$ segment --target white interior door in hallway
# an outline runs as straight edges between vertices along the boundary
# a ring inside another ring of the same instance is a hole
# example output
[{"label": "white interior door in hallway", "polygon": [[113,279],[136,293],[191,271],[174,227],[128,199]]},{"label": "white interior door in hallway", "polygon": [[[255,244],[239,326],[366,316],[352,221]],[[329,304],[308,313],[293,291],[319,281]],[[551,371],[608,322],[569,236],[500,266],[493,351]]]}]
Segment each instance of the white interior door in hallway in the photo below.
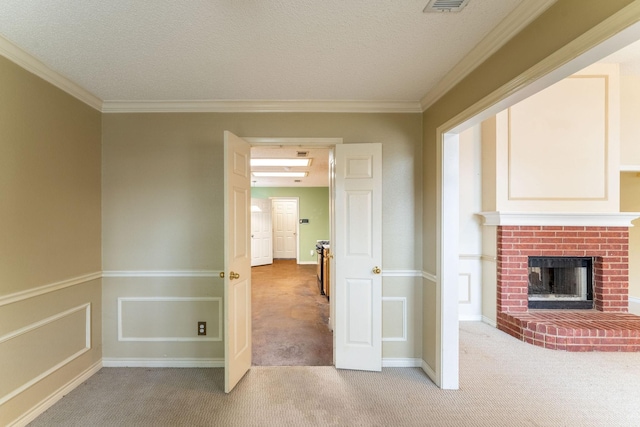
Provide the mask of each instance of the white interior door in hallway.
[{"label": "white interior door in hallway", "polygon": [[297,236],[298,214],[298,202],[297,198],[272,198],[273,238],[273,258],[278,259],[297,259]]},{"label": "white interior door in hallway", "polygon": [[261,199],[251,198],[251,267],[256,266],[272,264],[273,260],[272,223],[272,208],[271,199]]}]

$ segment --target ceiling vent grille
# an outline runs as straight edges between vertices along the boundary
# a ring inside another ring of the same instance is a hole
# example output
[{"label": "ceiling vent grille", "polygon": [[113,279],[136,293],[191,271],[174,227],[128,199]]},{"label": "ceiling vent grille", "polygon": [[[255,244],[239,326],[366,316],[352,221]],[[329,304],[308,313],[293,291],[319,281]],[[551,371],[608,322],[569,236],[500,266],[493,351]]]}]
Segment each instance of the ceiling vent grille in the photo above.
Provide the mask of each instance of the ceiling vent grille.
[{"label": "ceiling vent grille", "polygon": [[308,151],[297,151],[297,157],[307,157],[309,153]]},{"label": "ceiling vent grille", "polygon": [[430,0],[422,12],[427,13],[453,12],[460,12],[467,4],[470,0]]}]

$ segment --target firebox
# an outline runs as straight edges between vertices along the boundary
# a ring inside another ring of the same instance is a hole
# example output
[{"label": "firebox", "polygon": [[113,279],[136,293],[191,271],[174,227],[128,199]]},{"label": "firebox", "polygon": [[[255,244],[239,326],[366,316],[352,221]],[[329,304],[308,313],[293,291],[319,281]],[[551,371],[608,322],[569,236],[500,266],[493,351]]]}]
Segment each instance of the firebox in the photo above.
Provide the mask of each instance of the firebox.
[{"label": "firebox", "polygon": [[528,261],[528,307],[534,309],[593,309],[593,257],[551,257],[529,256]]}]

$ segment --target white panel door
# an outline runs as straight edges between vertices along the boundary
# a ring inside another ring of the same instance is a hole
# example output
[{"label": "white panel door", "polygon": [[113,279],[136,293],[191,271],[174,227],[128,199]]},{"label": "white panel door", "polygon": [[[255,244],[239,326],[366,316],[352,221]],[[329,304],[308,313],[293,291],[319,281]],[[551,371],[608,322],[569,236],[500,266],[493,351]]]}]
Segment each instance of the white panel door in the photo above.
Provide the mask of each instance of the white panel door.
[{"label": "white panel door", "polygon": [[282,259],[297,259],[297,234],[298,212],[298,203],[297,199],[284,199],[276,198],[272,200],[273,210],[273,237],[274,241],[273,250],[273,258]]},{"label": "white panel door", "polygon": [[224,204],[225,208],[224,225],[224,267],[225,359],[225,393],[230,392],[250,368],[252,351],[251,342],[251,265],[250,242],[250,165],[250,146],[242,139],[225,130],[224,135],[224,153],[225,159],[224,182],[225,187]]},{"label": "white panel door", "polygon": [[251,255],[252,257],[251,266],[257,266],[271,264],[273,263],[272,223],[272,207],[270,199],[259,199],[251,198]]},{"label": "white panel door", "polygon": [[335,260],[336,280],[332,297],[335,301],[335,324],[334,335],[335,363],[337,368],[380,371],[382,362],[382,314],[381,246],[382,206],[382,148],[380,143],[372,144],[348,144],[336,146],[335,173],[335,229],[336,241],[331,243]]}]

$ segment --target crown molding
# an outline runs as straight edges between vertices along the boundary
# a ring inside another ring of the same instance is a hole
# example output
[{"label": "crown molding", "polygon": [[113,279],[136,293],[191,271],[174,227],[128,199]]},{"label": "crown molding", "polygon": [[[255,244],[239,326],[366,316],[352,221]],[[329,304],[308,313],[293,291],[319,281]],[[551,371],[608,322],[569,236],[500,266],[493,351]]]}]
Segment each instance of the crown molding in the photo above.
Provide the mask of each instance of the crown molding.
[{"label": "crown molding", "polygon": [[102,108],[102,100],[77,84],[50,68],[42,62],[10,41],[0,35],[0,54],[21,67],[60,89],[100,112]]},{"label": "crown molding", "polygon": [[540,0],[538,1],[524,1],[491,31],[450,71],[446,75],[434,88],[421,99],[420,104],[422,112],[426,110],[482,63],[553,4],[558,0]]},{"label": "crown molding", "polygon": [[104,101],[102,108],[103,113],[150,113],[203,112],[238,113],[299,112],[328,113],[421,113],[420,103],[416,101],[361,101],[339,100],[222,100],[198,100],[190,101]]},{"label": "crown molding", "polygon": [[559,212],[482,212],[477,214],[484,218],[483,225],[492,226],[578,226],[601,227],[633,227],[632,221],[640,217],[640,212],[613,212],[609,213]]}]

